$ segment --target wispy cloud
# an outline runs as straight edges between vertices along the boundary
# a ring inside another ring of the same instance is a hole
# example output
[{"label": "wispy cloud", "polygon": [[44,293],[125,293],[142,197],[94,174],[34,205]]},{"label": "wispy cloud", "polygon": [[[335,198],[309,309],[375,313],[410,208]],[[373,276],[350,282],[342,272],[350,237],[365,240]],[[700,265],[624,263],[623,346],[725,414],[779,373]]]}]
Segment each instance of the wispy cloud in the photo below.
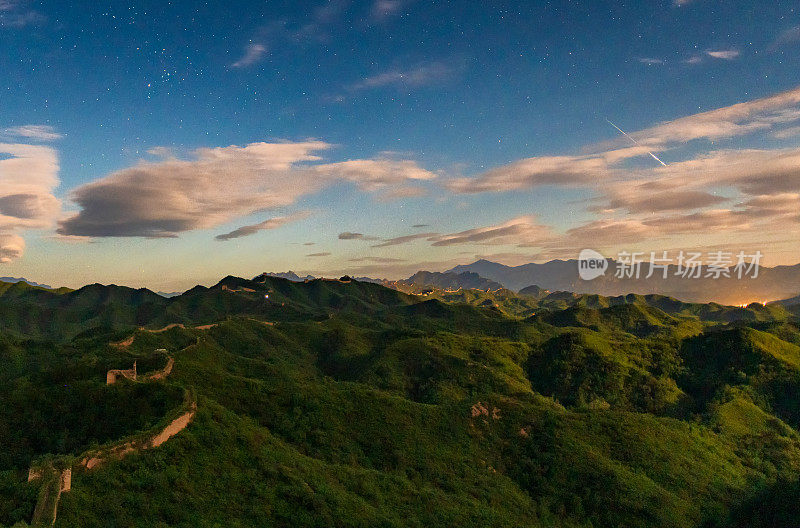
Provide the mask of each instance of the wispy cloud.
[{"label": "wispy cloud", "polygon": [[324,257],[329,256],[332,254],[329,252],[317,252],[319,253],[315,253],[307,254],[306,257],[310,257],[314,258],[319,257]]},{"label": "wispy cloud", "polygon": [[235,62],[231,64],[231,68],[244,68],[255,64],[261,60],[267,52],[267,48],[265,45],[257,43],[251,43],[246,48],[242,57]]},{"label": "wispy cloud", "polygon": [[390,17],[398,15],[405,7],[412,2],[409,0],[375,0],[372,5],[370,13],[371,18],[376,21],[383,21]]},{"label": "wispy cloud", "polygon": [[518,217],[497,225],[476,228],[454,233],[432,237],[433,246],[447,246],[463,244],[500,245],[515,245],[519,247],[527,247],[538,246],[553,236],[549,228],[538,223],[535,217],[531,215],[526,215]]},{"label": "wispy cloud", "polygon": [[401,245],[421,239],[430,239],[440,234],[429,231],[428,233],[420,233],[402,236],[386,239],[382,243],[371,246],[376,248],[387,247]]},{"label": "wispy cloud", "polygon": [[600,156],[545,156],[521,160],[486,172],[475,178],[460,178],[451,180],[446,184],[448,188],[458,193],[504,192],[545,185],[566,185],[587,184],[598,179],[607,177],[610,170],[608,162]]},{"label": "wispy cloud", "polygon": [[630,134],[641,144],[637,147],[619,147],[618,139],[593,147],[589,154],[566,156],[544,156],[521,160],[489,170],[471,178],[456,178],[444,184],[455,193],[505,192],[548,185],[590,190],[595,196],[588,201],[588,211],[597,215],[594,219],[560,233],[539,223],[533,217],[518,217],[502,223],[451,234],[424,237],[433,245],[475,244],[535,247],[548,258],[574,255],[582,247],[616,247],[708,233],[706,240],[730,240],[730,233],[800,234],[797,210],[800,198],[800,148],[770,149],[720,149],[699,153],[682,160],[673,160],[665,166],[620,164],[623,160],[644,155],[648,149],[656,151],[675,150],[674,158],[679,156],[681,146],[699,140],[719,141],[758,132],[780,138],[793,137],[800,132],[800,126],[786,126],[800,121],[800,91],[800,87],[779,94],[669,121]]},{"label": "wispy cloud", "polygon": [[285,216],[274,217],[259,223],[240,227],[231,232],[215,236],[216,240],[224,241],[251,235],[264,230],[273,230],[290,223],[302,220],[309,217],[311,213],[310,211],[301,211]]},{"label": "wispy cloud", "polygon": [[405,188],[407,182],[433,180],[438,175],[421,167],[414,161],[378,158],[380,159],[363,159],[316,165],[311,169],[321,177],[346,180],[356,183],[360,189],[371,192],[385,190],[395,187]]},{"label": "wispy cloud", "polygon": [[366,257],[362,257],[349,259],[350,262],[367,262],[381,264],[386,264],[395,263],[406,262],[406,259],[386,257],[364,256]]},{"label": "wispy cloud", "polygon": [[711,57],[718,59],[728,60],[732,60],[738,58],[740,54],[739,50],[733,49],[729,49],[725,50],[712,50],[706,51],[706,54]]},{"label": "wispy cloud", "polygon": [[795,43],[800,42],[800,25],[786,29],[778,35],[770,46],[768,51],[775,51],[780,48]]},{"label": "wispy cloud", "polygon": [[171,237],[186,231],[211,228],[241,217],[265,210],[292,205],[299,197],[318,191],[338,181],[352,182],[362,191],[370,192],[383,191],[411,180],[430,179],[437,177],[410,160],[362,159],[331,163],[308,163],[321,161],[319,154],[332,146],[320,140],[290,143],[254,143],[249,145],[196,149],[188,159],[170,158],[154,162],[144,161],[73,190],[70,197],[81,209],[78,213],[62,221],[59,230],[60,234],[99,237]]},{"label": "wispy cloud", "polygon": [[368,236],[361,233],[351,232],[343,232],[338,235],[338,240],[363,240],[368,241],[377,240],[377,238],[372,236]]},{"label": "wispy cloud", "polygon": [[[306,17],[288,18],[284,17],[276,18],[258,29],[251,37],[252,41],[265,48],[275,49],[285,45],[298,46],[323,43],[329,41],[338,24],[342,23],[346,12],[351,4],[351,0],[327,0],[315,8]],[[248,50],[244,56],[247,57]]]},{"label": "wispy cloud", "polygon": [[44,142],[53,141],[64,137],[51,126],[47,125],[22,125],[24,126],[11,127],[4,129],[0,135],[8,137],[15,137]]},{"label": "wispy cloud", "polygon": [[[767,97],[737,104],[669,121],[631,134],[640,144],[649,148],[659,148],[668,144],[684,143],[697,139],[715,140],[748,134],[757,131],[768,130],[778,125],[795,121],[800,119],[800,86],[791,90]],[[605,145],[606,149],[611,145]]]},{"label": "wispy cloud", "polygon": [[665,63],[664,59],[654,58],[642,57],[637,60],[641,63],[648,65],[661,65]]},{"label": "wispy cloud", "polygon": [[791,127],[779,130],[772,133],[772,137],[779,139],[786,139],[800,136],[800,126],[794,126],[796,127]]},{"label": "wispy cloud", "polygon": [[21,28],[30,25],[44,23],[45,17],[36,11],[29,8],[27,2],[23,0],[0,0],[0,28]]},{"label": "wispy cloud", "polygon": [[[619,204],[617,197],[637,192],[643,197],[661,193],[661,205],[655,206],[656,200],[642,200],[637,204],[626,200],[632,211],[706,206],[719,202],[719,198],[710,194],[706,189],[696,189],[695,182],[711,183],[707,175],[713,173],[717,179],[729,180],[733,175],[748,171],[748,163],[758,159],[760,164],[749,167],[750,175],[770,164],[779,164],[773,169],[783,174],[778,166],[793,162],[789,153],[774,151],[724,151],[685,162],[672,162],[670,166],[631,170],[622,167],[619,163],[632,157],[647,155],[648,150],[661,151],[701,139],[716,141],[755,132],[769,132],[779,126],[800,121],[800,87],[779,94],[669,121],[629,134],[640,144],[635,147],[617,148],[618,140],[596,145],[597,153],[568,156],[544,156],[525,159],[495,168],[471,178],[459,178],[446,181],[446,187],[457,193],[505,192],[548,185],[597,188],[602,186],[607,193],[615,192],[606,205],[615,209]],[[669,186],[657,189],[652,181],[676,177],[689,187],[682,188]],[[633,181],[649,181],[649,187],[638,189]],[[616,192],[615,180],[624,192]],[[678,177],[679,172],[692,177]],[[778,130],[777,134],[791,134]]]},{"label": "wispy cloud", "polygon": [[300,25],[299,29],[291,35],[297,39],[309,39],[325,41],[328,37],[328,28],[340,20],[345,12],[351,4],[351,0],[328,0],[320,6],[313,10],[312,14],[309,20]]},{"label": "wispy cloud", "polygon": [[603,191],[597,199],[601,203],[588,209],[595,212],[609,212],[623,209],[632,214],[692,210],[707,207],[729,201],[726,197],[714,194],[705,189],[688,186],[683,189],[670,182],[668,178],[658,179],[656,174],[652,178],[637,180],[624,179],[614,182],[607,182],[603,187]]},{"label": "wispy cloud", "polygon": [[352,91],[357,91],[391,86],[406,89],[440,83],[450,78],[455,72],[454,68],[442,62],[421,63],[407,69],[397,68],[391,69],[368,76],[349,87]]}]

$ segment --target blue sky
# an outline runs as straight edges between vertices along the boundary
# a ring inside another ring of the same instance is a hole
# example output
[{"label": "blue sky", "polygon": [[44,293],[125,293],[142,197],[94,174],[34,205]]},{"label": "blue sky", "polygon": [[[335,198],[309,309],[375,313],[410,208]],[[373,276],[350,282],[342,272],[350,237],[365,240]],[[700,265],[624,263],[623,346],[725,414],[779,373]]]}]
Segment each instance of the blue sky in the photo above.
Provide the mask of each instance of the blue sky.
[{"label": "blue sky", "polygon": [[[794,1],[761,2],[696,0],[677,2],[430,2],[399,0],[308,2],[124,2],[73,4],[0,0],[0,126],[1,160],[26,160],[0,166],[0,273],[71,286],[97,281],[167,289],[212,282],[229,273],[253,275],[265,269],[401,277],[419,268],[444,269],[485,255],[510,264],[568,257],[590,241],[609,254],[622,249],[762,248],[771,264],[796,262],[798,185],[793,185],[798,145],[797,63],[800,58],[800,14]],[[641,152],[619,152],[630,144],[605,121],[609,118],[643,144]],[[235,238],[214,239],[245,226],[258,226]],[[382,244],[397,237],[428,234],[403,243]],[[647,151],[654,151],[669,167],[655,166]],[[654,195],[643,205],[631,192]],[[362,233],[358,239],[339,239],[343,232]],[[755,165],[770,173],[744,170]]]}]

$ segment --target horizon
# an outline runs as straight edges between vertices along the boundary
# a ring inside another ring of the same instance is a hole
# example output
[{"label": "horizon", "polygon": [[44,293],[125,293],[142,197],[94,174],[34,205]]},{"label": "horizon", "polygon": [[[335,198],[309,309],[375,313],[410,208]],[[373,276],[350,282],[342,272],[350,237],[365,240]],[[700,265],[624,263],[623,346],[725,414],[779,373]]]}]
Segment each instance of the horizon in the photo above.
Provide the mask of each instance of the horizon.
[{"label": "horizon", "polygon": [[[74,291],[88,286],[121,287],[136,289],[145,289],[162,296],[171,297],[185,293],[196,287],[211,288],[230,278],[254,281],[263,275],[293,281],[283,276],[292,274],[301,280],[310,276],[313,280],[335,280],[347,276],[354,280],[383,281],[390,283],[381,285],[399,289],[396,284],[413,278],[421,273],[438,273],[444,275],[458,275],[469,274],[498,283],[500,287],[516,293],[525,288],[536,287],[551,293],[569,292],[575,295],[595,295],[612,298],[630,295],[656,295],[675,299],[682,302],[699,304],[716,303],[727,306],[746,307],[756,303],[763,306],[781,301],[793,301],[800,296],[800,287],[779,283],[777,287],[781,294],[768,297],[750,294],[746,284],[743,292],[738,296],[729,293],[714,295],[713,288],[699,289],[700,293],[684,290],[687,296],[705,295],[703,299],[685,297],[670,291],[670,280],[691,284],[697,280],[710,282],[705,270],[696,277],[681,275],[679,266],[668,264],[669,274],[651,279],[650,274],[645,274],[649,265],[658,270],[659,264],[642,260],[634,269],[642,269],[634,274],[630,271],[630,265],[606,256],[609,265],[606,276],[645,282],[651,286],[647,290],[628,289],[613,293],[599,293],[592,282],[596,276],[589,278],[582,277],[580,270],[581,259],[553,259],[542,263],[532,262],[510,266],[482,258],[465,265],[458,265],[442,271],[419,269],[408,277],[392,278],[373,276],[351,276],[347,274],[317,275],[293,270],[279,271],[267,271],[245,276],[227,274],[206,283],[195,283],[188,287],[174,290],[165,290],[123,284],[92,282],[66,288]],[[512,271],[532,265],[541,266],[554,263],[577,263],[575,281],[583,287],[551,288],[534,279],[532,283],[517,287],[506,284],[502,279],[492,278],[472,269],[460,270],[455,268],[470,268],[481,263],[495,264]],[[791,265],[763,266],[756,264],[755,270],[742,268],[740,279],[764,277],[762,271],[786,268],[800,268],[800,263]],[[0,277],[0,282],[25,282],[32,285],[55,290],[66,286],[49,284],[24,277],[7,277]],[[722,277],[736,280],[736,264],[727,268],[731,275]],[[474,286],[458,286],[458,290],[471,290]],[[629,270],[628,274],[620,274],[620,266]],[[712,269],[702,263],[701,270]],[[661,287],[652,284],[663,280]],[[678,273],[670,268],[678,268]],[[442,289],[431,283],[436,289]],[[711,278],[712,284],[716,278]]]},{"label": "horizon", "polygon": [[0,41],[7,50],[4,114],[0,120],[0,275],[71,287],[100,281],[172,292],[228,275],[253,276],[267,269],[291,269],[303,274],[367,276],[397,280],[420,270],[443,271],[482,259],[509,265],[573,258],[588,247],[607,255],[642,251],[762,252],[764,266],[796,265],[800,225],[800,85],[791,65],[800,61],[800,19],[792,2],[718,4],[701,0],[665,1],[625,7],[611,3],[527,5],[499,3],[460,10],[406,0],[328,1],[307,5],[243,3],[249,15],[194,4],[146,2],[132,6],[87,4],[81,9],[11,0],[0,4]]}]

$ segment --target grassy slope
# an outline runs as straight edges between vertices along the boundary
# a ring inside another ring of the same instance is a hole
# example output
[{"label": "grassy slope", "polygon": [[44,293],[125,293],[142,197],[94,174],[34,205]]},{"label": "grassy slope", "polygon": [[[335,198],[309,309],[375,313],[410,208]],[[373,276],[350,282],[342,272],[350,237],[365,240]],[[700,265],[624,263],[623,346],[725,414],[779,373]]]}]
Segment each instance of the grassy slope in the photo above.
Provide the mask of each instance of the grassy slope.
[{"label": "grassy slope", "polygon": [[[129,335],[127,331],[86,332],[71,343],[50,346],[58,351],[41,370],[66,365],[70,376],[98,379],[109,366],[126,366],[133,357],[154,370],[164,362],[151,351],[166,347],[177,360],[172,375],[150,394],[178,395],[190,386],[198,396],[198,414],[188,429],[162,446],[73,477],[73,491],[63,495],[56,526],[364,526],[696,526],[728,523],[731,512],[758,516],[756,497],[779,482],[791,482],[800,467],[800,440],[792,427],[800,423],[791,394],[800,389],[797,327],[788,323],[749,323],[710,329],[664,300],[575,307],[561,314],[550,311],[525,320],[504,318],[496,309],[444,304],[434,299],[416,305],[411,297],[374,285],[315,281],[304,285],[275,279],[262,285],[228,277],[223,282],[229,289],[253,288],[256,292],[196,288],[154,314],[153,322],[224,322],[208,330],[174,328],[160,333],[140,331],[127,351],[105,345]],[[24,483],[22,458],[0,474],[0,523],[24,519],[36,489]],[[27,358],[32,343],[7,345],[7,356],[18,364],[9,381],[26,378],[45,355]],[[149,426],[129,413],[116,434],[132,434]],[[76,446],[104,440],[89,428]],[[253,316],[279,321],[274,327],[255,320]],[[110,389],[95,396],[103,400],[119,389]],[[58,379],[39,374],[40,385]],[[145,394],[129,397],[138,406]]]}]

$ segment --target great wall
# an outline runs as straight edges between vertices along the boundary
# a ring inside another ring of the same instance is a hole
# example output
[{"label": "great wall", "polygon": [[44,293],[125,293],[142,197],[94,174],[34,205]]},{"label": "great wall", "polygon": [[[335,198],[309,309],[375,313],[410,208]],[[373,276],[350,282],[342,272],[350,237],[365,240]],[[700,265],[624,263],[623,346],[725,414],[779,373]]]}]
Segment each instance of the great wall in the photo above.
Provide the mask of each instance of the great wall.
[{"label": "great wall", "polygon": [[[53,526],[56,520],[58,505],[62,494],[71,491],[73,469],[80,471],[90,471],[110,461],[122,459],[128,454],[158,447],[187,427],[194,418],[197,408],[196,398],[187,390],[181,414],[159,429],[150,431],[137,437],[124,440],[103,448],[86,451],[75,459],[64,457],[54,460],[49,459],[32,466],[28,473],[28,482],[41,481],[40,489],[30,526],[35,527]],[[162,369],[139,376],[135,360],[132,369],[112,369],[106,373],[106,385],[114,384],[121,377],[136,383],[147,383],[162,380],[168,377],[174,366],[174,359],[166,349],[156,349],[155,352],[167,355],[167,363]],[[126,348],[134,343],[135,334],[111,346]],[[172,324],[157,330],[138,329],[142,331],[157,333],[176,327],[184,327],[180,324]],[[216,326],[212,324],[196,327],[196,329],[206,330]]]},{"label": "great wall", "polygon": [[194,417],[197,407],[195,401],[191,396],[187,405],[188,409],[157,432],[148,434],[145,438],[130,440],[118,443],[112,446],[97,450],[85,452],[80,458],[78,465],[88,470],[93,469],[111,460],[119,460],[131,453],[146,450],[160,446],[170,438],[187,427]]}]

